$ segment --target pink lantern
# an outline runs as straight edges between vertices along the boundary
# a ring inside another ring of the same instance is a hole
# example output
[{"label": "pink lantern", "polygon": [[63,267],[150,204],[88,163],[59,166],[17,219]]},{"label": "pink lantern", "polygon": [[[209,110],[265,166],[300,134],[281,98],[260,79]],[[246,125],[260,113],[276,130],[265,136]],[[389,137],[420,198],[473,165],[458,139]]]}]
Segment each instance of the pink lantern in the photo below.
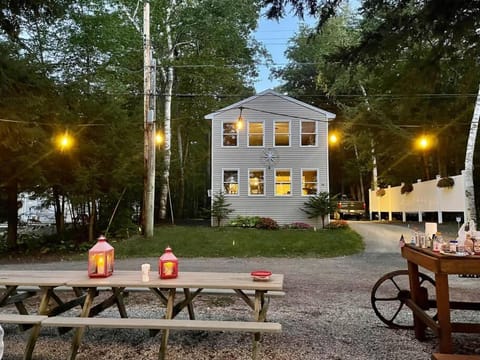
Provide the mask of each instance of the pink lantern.
[{"label": "pink lantern", "polygon": [[105,237],[103,235],[98,238],[97,243],[89,250],[88,257],[88,273],[89,277],[107,277],[112,275],[114,267],[114,248],[107,242]]},{"label": "pink lantern", "polygon": [[167,247],[163,255],[159,259],[159,274],[161,279],[170,279],[178,277],[178,259],[173,253],[171,248]]}]

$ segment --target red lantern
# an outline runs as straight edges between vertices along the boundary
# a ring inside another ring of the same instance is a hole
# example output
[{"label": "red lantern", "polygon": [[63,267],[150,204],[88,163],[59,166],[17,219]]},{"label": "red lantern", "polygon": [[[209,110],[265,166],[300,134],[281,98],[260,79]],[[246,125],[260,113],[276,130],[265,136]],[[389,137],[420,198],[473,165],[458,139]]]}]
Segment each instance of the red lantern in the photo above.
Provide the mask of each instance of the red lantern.
[{"label": "red lantern", "polygon": [[107,277],[112,275],[114,267],[114,249],[106,240],[105,236],[100,236],[96,244],[89,250],[88,257],[88,273],[89,277]]},{"label": "red lantern", "polygon": [[178,275],[178,259],[173,253],[171,248],[167,247],[163,255],[159,259],[159,274],[161,279],[167,279],[176,278]]}]

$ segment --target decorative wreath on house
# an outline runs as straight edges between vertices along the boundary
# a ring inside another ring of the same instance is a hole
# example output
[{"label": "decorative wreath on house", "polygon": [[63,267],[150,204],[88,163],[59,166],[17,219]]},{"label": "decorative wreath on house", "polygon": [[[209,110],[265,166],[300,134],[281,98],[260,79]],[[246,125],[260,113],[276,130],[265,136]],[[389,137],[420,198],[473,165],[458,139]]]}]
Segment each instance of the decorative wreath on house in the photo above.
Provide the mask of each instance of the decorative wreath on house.
[{"label": "decorative wreath on house", "polygon": [[454,179],[449,177],[442,177],[444,178],[440,178],[437,183],[437,187],[443,188],[447,188],[455,186],[454,185]]},{"label": "decorative wreath on house", "polygon": [[400,190],[401,194],[407,194],[413,191],[414,190],[413,185],[412,183],[405,183],[401,188]]},{"label": "decorative wreath on house", "polygon": [[385,189],[384,188],[380,188],[376,190],[376,195],[380,197],[384,196],[386,193]]}]

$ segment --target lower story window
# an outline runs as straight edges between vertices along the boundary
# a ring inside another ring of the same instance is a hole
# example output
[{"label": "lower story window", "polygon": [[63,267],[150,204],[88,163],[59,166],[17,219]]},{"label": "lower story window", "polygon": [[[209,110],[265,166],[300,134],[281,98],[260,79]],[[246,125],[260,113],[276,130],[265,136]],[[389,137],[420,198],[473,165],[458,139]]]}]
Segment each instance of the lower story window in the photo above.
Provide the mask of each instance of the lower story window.
[{"label": "lower story window", "polygon": [[264,195],[264,170],[262,169],[257,169],[253,170],[249,170],[249,195]]},{"label": "lower story window", "polygon": [[309,195],[316,195],[318,192],[318,181],[317,170],[313,169],[311,170],[302,170],[302,195],[306,196]]},{"label": "lower story window", "polygon": [[239,185],[238,178],[239,180],[238,174],[238,170],[224,170],[223,173],[223,182],[224,190],[225,194],[232,195],[238,195],[239,191]]},{"label": "lower story window", "polygon": [[276,170],[275,173],[275,195],[278,196],[287,196],[291,194],[291,171],[289,170]]}]

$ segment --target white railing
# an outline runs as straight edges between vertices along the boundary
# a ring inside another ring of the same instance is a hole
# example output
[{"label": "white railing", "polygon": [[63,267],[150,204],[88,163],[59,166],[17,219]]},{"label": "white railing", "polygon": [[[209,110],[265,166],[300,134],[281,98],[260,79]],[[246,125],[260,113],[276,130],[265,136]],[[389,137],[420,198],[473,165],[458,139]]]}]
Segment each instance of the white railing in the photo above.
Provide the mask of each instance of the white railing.
[{"label": "white railing", "polygon": [[437,212],[438,216],[438,223],[443,223],[443,212],[456,212],[463,213],[463,217],[462,222],[466,217],[466,207],[464,177],[463,170],[461,175],[451,176],[454,181],[454,187],[442,188],[436,186],[440,177],[438,174],[436,179],[422,182],[419,180],[413,184],[413,191],[408,193],[401,194],[401,189],[403,185],[385,188],[385,194],[379,197],[376,190],[369,189],[369,205],[370,219],[373,219],[375,212],[381,220],[381,213],[388,213],[388,220],[392,221],[392,213],[402,213],[402,222],[406,222],[406,214],[418,214],[418,221],[423,222],[423,212]]}]

